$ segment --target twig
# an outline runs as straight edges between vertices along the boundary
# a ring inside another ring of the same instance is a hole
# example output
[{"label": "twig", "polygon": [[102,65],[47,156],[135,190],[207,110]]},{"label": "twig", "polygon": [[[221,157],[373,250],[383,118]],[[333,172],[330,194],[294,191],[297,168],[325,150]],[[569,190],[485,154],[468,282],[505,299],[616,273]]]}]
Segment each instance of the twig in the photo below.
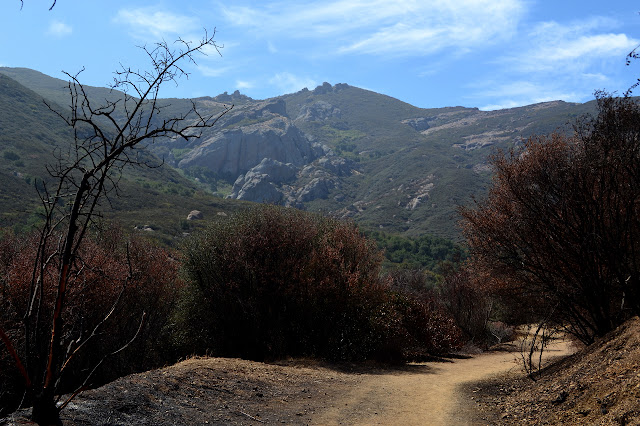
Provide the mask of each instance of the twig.
[{"label": "twig", "polygon": [[237,410],[237,414],[238,413],[247,417],[253,420],[261,423],[265,423],[264,421],[250,415],[240,410]]},{"label": "twig", "polygon": [[13,358],[16,365],[20,373],[23,377],[25,379],[26,387],[29,388],[31,387],[31,382],[28,374],[19,356],[14,348],[10,339],[4,331],[4,330],[0,325],[0,338],[3,342],[8,351]]}]

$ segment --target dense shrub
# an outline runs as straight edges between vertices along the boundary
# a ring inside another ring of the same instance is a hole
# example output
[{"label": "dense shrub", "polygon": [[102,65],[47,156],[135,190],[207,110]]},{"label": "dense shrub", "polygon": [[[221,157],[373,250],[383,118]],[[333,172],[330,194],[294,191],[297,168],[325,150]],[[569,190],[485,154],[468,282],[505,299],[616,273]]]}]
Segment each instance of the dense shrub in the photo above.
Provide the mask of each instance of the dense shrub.
[{"label": "dense shrub", "polygon": [[433,355],[441,355],[449,353],[459,348],[465,338],[454,318],[446,309],[437,291],[434,274],[426,270],[399,269],[391,271],[388,275],[390,282],[395,308],[401,319],[401,333],[395,347],[402,349],[404,358],[418,361]]},{"label": "dense shrub", "polygon": [[496,342],[492,337],[489,326],[493,307],[493,302],[490,295],[486,293],[482,287],[478,285],[468,267],[463,267],[458,270],[449,270],[439,287],[439,298],[464,334],[464,338],[469,342],[482,347]]},{"label": "dense shrub", "polygon": [[[181,341],[193,352],[211,351],[215,354],[259,359],[289,356],[317,356],[329,359],[352,360],[370,358],[395,358],[404,354],[402,344],[409,316],[421,309],[398,308],[413,303],[414,299],[398,295],[381,276],[382,255],[373,242],[365,238],[353,224],[295,210],[268,206],[261,206],[214,223],[203,232],[189,240],[184,249],[184,269],[191,286],[181,313],[183,328],[190,331],[181,336]],[[422,346],[428,345],[422,336],[416,338]],[[426,317],[430,311],[425,307],[419,314]],[[416,314],[416,322],[425,321]]]},{"label": "dense shrub", "polygon": [[384,251],[385,260],[383,265],[386,267],[398,267],[417,270],[422,269],[433,270],[437,269],[438,265],[443,262],[448,262],[459,263],[466,258],[466,253],[463,248],[452,241],[444,238],[428,235],[423,235],[419,237],[405,237],[397,235],[388,234],[378,230],[367,232],[367,236],[375,240],[380,248]]},{"label": "dense shrub", "polygon": [[[82,384],[90,371],[105,359],[87,384],[92,385],[100,384],[125,374],[151,368],[163,364],[167,348],[158,343],[167,340],[165,326],[181,284],[177,277],[178,263],[168,251],[140,238],[126,238],[118,228],[113,228],[85,240],[72,270],[68,299],[63,311],[64,327],[64,344],[68,354],[78,351],[64,368],[59,390],[70,391]],[[28,368],[37,368],[47,353],[48,324],[41,324],[42,335],[35,335],[32,341],[26,342],[24,315],[29,305],[29,292],[35,251],[38,247],[38,235],[18,236],[6,232],[0,239],[0,323]],[[24,391],[24,383],[5,347],[0,345],[0,407],[10,408],[16,397],[21,398]],[[58,265],[50,262],[46,272],[42,293],[35,296],[44,298],[40,317],[48,318],[55,296],[55,280]],[[109,354],[115,352],[134,337],[140,327],[137,337],[126,350],[105,358]],[[85,346],[80,344],[94,333]],[[46,247],[49,253],[58,247]]]}]

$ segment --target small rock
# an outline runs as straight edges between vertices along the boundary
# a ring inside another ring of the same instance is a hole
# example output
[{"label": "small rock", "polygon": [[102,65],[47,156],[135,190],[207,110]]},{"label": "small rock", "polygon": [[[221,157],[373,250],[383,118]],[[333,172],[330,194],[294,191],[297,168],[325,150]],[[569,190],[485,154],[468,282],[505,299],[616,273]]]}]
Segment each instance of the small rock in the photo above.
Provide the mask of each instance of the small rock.
[{"label": "small rock", "polygon": [[194,210],[190,212],[187,217],[187,220],[202,220],[203,218],[203,214],[202,212],[197,210]]}]

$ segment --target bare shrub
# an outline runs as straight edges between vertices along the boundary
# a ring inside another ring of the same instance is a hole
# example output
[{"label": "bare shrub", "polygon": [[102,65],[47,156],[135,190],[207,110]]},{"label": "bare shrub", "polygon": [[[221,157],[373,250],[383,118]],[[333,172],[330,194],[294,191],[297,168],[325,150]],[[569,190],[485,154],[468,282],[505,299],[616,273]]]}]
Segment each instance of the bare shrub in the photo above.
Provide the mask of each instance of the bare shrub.
[{"label": "bare shrub", "polygon": [[493,307],[493,303],[491,299],[477,282],[468,268],[462,268],[457,271],[450,271],[439,287],[439,296],[450,315],[454,318],[455,322],[462,331],[467,341],[480,346],[488,346],[494,342],[488,328]]},{"label": "bare shrub", "polygon": [[[179,264],[174,254],[144,239],[126,237],[119,228],[112,228],[85,239],[80,247],[76,261],[71,269],[68,298],[63,311],[65,319],[62,330],[68,345],[65,349],[68,362],[63,365],[58,388],[62,391],[72,391],[82,385],[90,371],[107,355],[122,347],[123,337],[137,335],[137,339],[131,343],[129,352],[123,351],[111,357],[95,371],[85,385],[90,386],[104,383],[123,375],[161,365],[164,360],[166,348],[157,343],[167,339],[166,324],[182,284],[177,275]],[[29,304],[29,285],[31,278],[33,253],[38,247],[38,234],[18,236],[6,232],[0,239],[1,254],[0,260],[0,324],[11,338],[22,359],[46,358],[47,346],[40,346],[38,352],[27,357],[23,352],[25,333],[24,317],[20,314]],[[22,399],[26,390],[23,378],[16,370],[7,351],[1,350],[0,355],[0,407],[10,410]],[[52,312],[55,299],[55,284],[48,280],[42,288],[42,317]],[[51,262],[44,273],[54,275],[60,265]],[[93,335],[88,344],[77,346]],[[144,314],[145,320],[140,328],[140,320]],[[44,327],[40,332],[44,335],[48,332]],[[56,247],[46,247],[48,252]]]}]

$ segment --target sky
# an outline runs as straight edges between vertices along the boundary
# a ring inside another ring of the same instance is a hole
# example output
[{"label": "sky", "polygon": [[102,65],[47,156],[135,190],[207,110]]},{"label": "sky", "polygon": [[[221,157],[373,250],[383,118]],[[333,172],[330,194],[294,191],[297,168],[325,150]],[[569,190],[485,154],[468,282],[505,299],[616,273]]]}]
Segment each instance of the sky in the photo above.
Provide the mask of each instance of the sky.
[{"label": "sky", "polygon": [[63,71],[79,74],[83,84],[106,87],[113,81],[113,72],[124,66],[141,71],[150,68],[142,46],[150,47],[162,40],[172,45],[177,38],[195,42],[214,31],[219,53],[212,48],[186,67],[190,78],[164,87],[160,96],[186,98],[238,91],[255,99],[264,99],[327,83],[343,83],[385,94],[422,108],[462,106],[493,110],[555,100],[585,102],[592,100],[595,89],[623,94],[640,76],[640,58],[626,66],[626,55],[640,44],[640,2],[628,0],[335,0],[291,1],[146,0],[134,1],[58,0],[51,11],[50,0],[3,0],[0,6],[0,66],[31,68],[64,80]]}]

